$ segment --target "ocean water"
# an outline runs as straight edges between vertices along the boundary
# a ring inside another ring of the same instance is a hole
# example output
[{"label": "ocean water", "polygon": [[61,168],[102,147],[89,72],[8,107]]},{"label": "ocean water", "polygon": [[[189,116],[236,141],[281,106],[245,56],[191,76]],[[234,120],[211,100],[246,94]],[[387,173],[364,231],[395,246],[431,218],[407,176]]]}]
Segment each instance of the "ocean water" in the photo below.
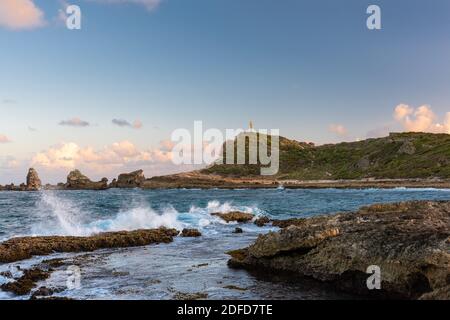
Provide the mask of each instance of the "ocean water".
[{"label": "ocean water", "polygon": [[[38,284],[62,289],[57,295],[81,299],[172,299],[180,293],[205,293],[211,299],[313,299],[354,298],[335,291],[331,288],[306,279],[298,282],[291,281],[282,276],[276,278],[228,268],[226,251],[245,247],[254,241],[258,235],[277,229],[269,226],[258,228],[252,223],[240,225],[244,232],[240,234],[232,233],[237,224],[228,224],[210,214],[214,212],[227,212],[237,210],[279,219],[351,211],[368,204],[410,200],[450,200],[450,189],[412,189],[398,188],[385,190],[381,189],[351,190],[326,189],[194,190],[161,190],[115,189],[104,191],[53,191],[31,192],[0,192],[0,237],[2,241],[16,236],[33,235],[87,235],[104,231],[131,230],[163,226],[181,229],[185,227],[199,229],[204,236],[197,238],[176,238],[173,243],[134,248],[100,250],[93,253],[69,254],[54,254],[50,258],[63,257],[81,267],[81,285],[73,290],[66,287],[67,274],[65,269],[57,270],[50,279]],[[50,257],[35,257],[25,261],[9,264],[0,264],[0,271],[19,272],[17,267],[26,268]],[[15,297],[0,290],[0,299],[26,299],[30,297]],[[0,284],[8,280],[0,275]]]}]

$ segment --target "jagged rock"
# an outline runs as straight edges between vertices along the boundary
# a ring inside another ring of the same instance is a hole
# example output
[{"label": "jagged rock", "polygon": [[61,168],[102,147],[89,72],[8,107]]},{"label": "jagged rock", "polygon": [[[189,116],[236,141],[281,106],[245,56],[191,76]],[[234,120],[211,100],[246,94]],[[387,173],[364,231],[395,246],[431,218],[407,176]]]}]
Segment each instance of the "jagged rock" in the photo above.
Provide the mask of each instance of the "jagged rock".
[{"label": "jagged rock", "polygon": [[33,300],[39,299],[37,298],[39,297],[46,297],[51,296],[54,292],[54,290],[50,288],[48,288],[44,286],[43,286],[34,291],[30,299]]},{"label": "jagged rock", "polygon": [[26,178],[26,189],[32,191],[36,191],[40,189],[41,189],[42,185],[37,172],[34,168],[30,168]]},{"label": "jagged rock", "polygon": [[207,299],[208,295],[207,293],[198,292],[192,293],[176,292],[174,296],[173,295],[174,300],[198,300]]},{"label": "jagged rock", "polygon": [[247,213],[235,211],[236,212],[220,213],[211,213],[211,215],[220,217],[221,218],[227,222],[227,223],[235,221],[236,222],[247,222],[252,220],[254,216],[253,214]]},{"label": "jagged rock", "polygon": [[174,229],[161,228],[157,229],[113,232],[102,233],[92,236],[85,237],[63,236],[53,236],[23,237],[13,238],[4,242],[0,243],[0,263],[8,263],[28,259],[35,255],[48,255],[57,252],[88,252],[100,249],[126,247],[143,246],[155,243],[168,243],[173,241],[173,237],[177,235],[178,231]]},{"label": "jagged rock", "polygon": [[120,174],[118,178],[116,187],[121,188],[136,188],[141,186],[141,184],[145,179],[145,177],[143,173],[143,170],[138,170],[133,172]]},{"label": "jagged rock", "polygon": [[[229,266],[250,269],[262,269],[275,272],[290,272],[296,275],[312,277],[318,280],[333,283],[336,287],[358,294],[376,295],[386,298],[399,298],[416,299],[421,297],[435,299],[447,296],[450,276],[450,201],[433,202],[429,201],[414,201],[410,202],[378,205],[362,208],[356,212],[309,218],[297,221],[298,225],[291,225],[280,231],[260,236],[255,243],[247,248],[228,252],[232,257],[229,261]],[[366,281],[369,276],[366,272],[370,265],[378,265],[381,270],[381,290],[368,290]]]},{"label": "jagged rock", "polygon": [[74,170],[69,173],[65,187],[67,189],[72,189],[79,190],[77,189],[86,190],[100,190],[108,188],[108,178],[103,178],[100,182],[95,182],[91,181],[88,177],[84,175],[78,170]]},{"label": "jagged rock", "polygon": [[307,219],[303,218],[291,218],[293,219],[279,220],[272,220],[272,225],[276,227],[282,228],[286,228],[292,225],[299,226],[303,226],[307,221]]},{"label": "jagged rock", "polygon": [[39,268],[29,269],[24,271],[23,275],[18,279],[14,281],[6,283],[0,286],[0,289],[4,291],[11,292],[17,295],[25,295],[29,293],[38,281],[45,280],[50,276],[50,272],[42,270]]},{"label": "jagged rock", "polygon": [[182,230],[181,236],[184,237],[200,237],[202,235],[200,231],[196,229],[186,229],[186,228]]},{"label": "jagged rock", "polygon": [[419,298],[421,300],[450,300],[450,285],[448,285],[446,286],[438,289],[428,293],[426,293]]},{"label": "jagged rock", "polygon": [[254,224],[258,226],[259,227],[263,227],[266,223],[267,225],[270,221],[270,219],[268,217],[264,216],[262,217],[261,217],[255,220]]}]

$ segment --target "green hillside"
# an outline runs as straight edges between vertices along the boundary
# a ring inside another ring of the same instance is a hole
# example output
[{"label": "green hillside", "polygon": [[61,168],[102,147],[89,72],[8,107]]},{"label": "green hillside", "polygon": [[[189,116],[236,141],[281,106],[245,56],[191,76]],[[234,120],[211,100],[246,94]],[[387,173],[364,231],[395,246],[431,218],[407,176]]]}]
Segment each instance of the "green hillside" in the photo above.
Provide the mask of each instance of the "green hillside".
[{"label": "green hillside", "polygon": [[[414,133],[392,133],[386,137],[346,143],[330,144],[318,146],[299,142],[280,137],[280,168],[277,178],[308,180],[329,179],[327,180],[342,179],[379,178],[428,178],[432,177],[445,178],[450,178],[450,135],[446,134]],[[202,173],[217,174],[228,176],[248,176],[259,175],[260,165],[227,165],[217,164],[201,171]]]}]

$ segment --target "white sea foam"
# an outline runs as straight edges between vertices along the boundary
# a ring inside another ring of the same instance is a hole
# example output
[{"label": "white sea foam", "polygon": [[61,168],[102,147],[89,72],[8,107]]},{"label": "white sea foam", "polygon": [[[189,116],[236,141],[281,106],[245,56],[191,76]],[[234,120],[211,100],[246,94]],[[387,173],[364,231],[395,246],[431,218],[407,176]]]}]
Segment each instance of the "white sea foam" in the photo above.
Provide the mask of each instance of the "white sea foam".
[{"label": "white sea foam", "polygon": [[218,212],[224,213],[234,211],[239,211],[253,214],[257,216],[265,214],[255,206],[236,206],[231,202],[209,201],[205,207],[192,206],[188,212],[178,212],[172,205],[156,212],[146,201],[134,201],[130,199],[126,208],[120,210],[116,213],[106,212],[100,218],[98,213],[90,212],[82,203],[67,198],[56,192],[47,191],[42,193],[38,206],[38,222],[32,228],[32,235],[67,235],[86,236],[101,232],[158,228],[162,226],[180,230],[185,227],[204,229],[214,225],[224,225],[228,223],[210,213]]},{"label": "white sea foam", "polygon": [[42,222],[34,225],[31,232],[35,235],[75,235],[84,236],[99,232],[144,229],[157,228],[162,226],[181,229],[183,225],[178,219],[178,213],[173,207],[169,207],[160,212],[156,212],[148,205],[143,204],[119,211],[116,216],[108,219],[101,219],[93,221],[89,215],[90,213],[84,211],[76,204],[73,201],[59,197],[54,192],[42,192],[38,213]]},{"label": "white sea foam", "polygon": [[89,224],[87,228],[97,231],[114,231],[125,230],[148,229],[162,227],[181,229],[184,225],[179,221],[177,220],[179,213],[172,207],[165,208],[162,213],[155,212],[153,209],[148,206],[138,207],[118,213],[116,217],[109,219],[99,220]]},{"label": "white sea foam", "polygon": [[239,211],[253,214],[257,216],[264,214],[260,209],[255,206],[239,206],[235,205],[231,202],[221,202],[217,200],[212,200],[207,203],[206,207],[191,206],[189,212],[181,215],[181,217],[195,227],[204,228],[216,224],[223,225],[234,224],[232,223],[228,223],[222,219],[216,216],[212,216],[211,213],[225,213],[235,211]]}]

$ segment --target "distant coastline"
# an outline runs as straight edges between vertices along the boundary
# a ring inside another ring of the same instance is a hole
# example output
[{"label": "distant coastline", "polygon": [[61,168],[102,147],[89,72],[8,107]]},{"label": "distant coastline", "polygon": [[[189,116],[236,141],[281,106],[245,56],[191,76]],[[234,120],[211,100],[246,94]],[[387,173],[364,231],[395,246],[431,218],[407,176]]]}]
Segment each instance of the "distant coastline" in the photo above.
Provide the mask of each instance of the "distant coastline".
[{"label": "distant coastline", "polygon": [[[450,134],[441,134],[403,132],[405,133],[391,133],[386,137],[359,141],[318,146],[281,137],[279,143],[279,173],[272,176],[259,175],[262,164],[225,164],[217,162],[205,169],[169,175],[146,178],[143,170],[121,174],[110,182],[105,177],[99,181],[93,181],[78,170],[74,170],[70,172],[65,183],[52,184],[42,184],[37,172],[32,167],[28,173],[26,183],[17,186],[12,184],[0,187],[0,191],[32,191],[44,189],[53,190],[103,190],[114,188],[168,189],[183,188],[209,189],[264,188],[285,188],[289,189],[308,188],[437,188],[450,189]],[[257,134],[256,139],[260,138],[260,134],[247,132],[245,135]],[[222,156],[226,158],[225,147]],[[245,152],[250,152],[247,145]],[[266,140],[271,142],[271,136]]]},{"label": "distant coastline", "polygon": [[[208,174],[198,171],[162,176],[158,176],[146,179],[142,170],[129,173],[124,173],[110,183],[106,177],[99,181],[92,181],[77,169],[69,173],[66,183],[59,183],[55,185],[37,183],[16,185],[12,184],[4,186],[0,185],[0,191],[27,191],[50,190],[104,190],[117,188],[122,189],[132,188],[151,189],[275,189],[279,188],[290,189],[314,189],[325,188],[348,189],[357,189],[378,188],[382,189],[405,188],[425,188],[450,189],[450,179],[431,178],[425,179],[421,178],[409,179],[376,179],[372,178],[362,179],[320,180],[305,180],[283,179],[256,176],[240,178]],[[40,181],[35,170],[31,168],[30,171]],[[29,172],[27,179],[29,182],[30,176]]]}]

